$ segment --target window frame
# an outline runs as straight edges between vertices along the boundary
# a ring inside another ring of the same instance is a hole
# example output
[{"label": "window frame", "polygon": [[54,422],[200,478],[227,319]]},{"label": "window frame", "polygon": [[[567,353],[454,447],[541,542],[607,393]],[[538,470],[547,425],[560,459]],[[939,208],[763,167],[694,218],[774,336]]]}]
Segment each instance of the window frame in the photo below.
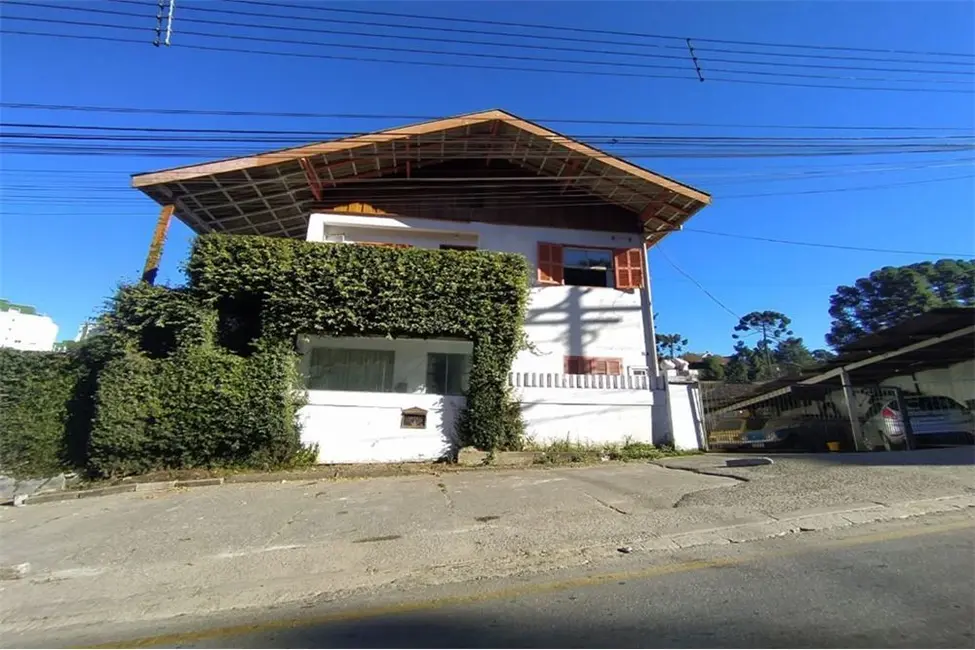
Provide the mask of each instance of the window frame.
[{"label": "window frame", "polygon": [[[615,254],[613,249],[605,247],[589,246],[562,245],[562,277],[564,286],[578,286],[604,288],[616,288]],[[605,268],[595,267],[587,267],[572,265],[566,263],[566,253],[569,251],[592,251],[607,252],[609,265]],[[566,281],[566,269],[573,269],[585,271],[599,271],[605,274],[606,285],[581,284],[571,284]]]},{"label": "window frame", "polygon": [[[536,280],[540,286],[579,286],[597,288],[609,288],[625,291],[644,288],[646,284],[645,249],[641,246],[631,246],[627,248],[617,248],[605,246],[578,245],[538,241],[536,247],[537,254],[536,267]],[[608,285],[579,285],[565,283],[565,268],[581,269],[586,267],[568,267],[565,263],[565,249],[601,251],[609,251],[611,266],[606,270]]]},{"label": "window frame", "polygon": [[[445,352],[427,351],[426,356],[426,362],[425,393],[449,396],[461,396],[466,395],[469,385],[469,378],[472,361],[472,355],[468,353],[456,352]],[[436,357],[444,357],[444,374],[441,391],[434,390],[431,380],[431,361]],[[463,359],[463,370],[460,377],[460,384],[457,392],[450,392],[450,381],[452,376],[450,372],[450,363],[451,357],[459,357]]]}]

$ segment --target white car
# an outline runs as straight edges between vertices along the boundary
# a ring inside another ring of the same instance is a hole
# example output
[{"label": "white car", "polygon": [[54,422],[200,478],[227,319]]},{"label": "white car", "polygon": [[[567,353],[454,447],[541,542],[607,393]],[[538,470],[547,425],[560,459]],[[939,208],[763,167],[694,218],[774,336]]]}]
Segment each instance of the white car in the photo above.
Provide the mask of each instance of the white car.
[{"label": "white car", "polygon": [[[975,437],[975,415],[966,407],[950,397],[935,395],[904,394],[903,398],[910,420],[911,428],[918,445],[933,444],[972,444]],[[881,447],[889,449],[904,446],[906,442],[906,427],[896,399],[876,403],[867,413],[867,417],[862,427],[863,434],[869,446],[877,448]]]}]

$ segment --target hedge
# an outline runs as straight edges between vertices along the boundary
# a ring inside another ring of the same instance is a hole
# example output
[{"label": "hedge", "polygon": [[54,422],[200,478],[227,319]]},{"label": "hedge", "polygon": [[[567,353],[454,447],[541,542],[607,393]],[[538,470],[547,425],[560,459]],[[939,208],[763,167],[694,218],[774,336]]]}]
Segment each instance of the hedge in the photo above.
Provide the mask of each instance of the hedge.
[{"label": "hedge", "polygon": [[130,351],[109,363],[101,375],[89,452],[89,468],[92,474],[103,476],[125,475],[172,468],[223,467],[273,468],[288,464],[301,452],[296,416],[301,403],[299,393],[291,389],[295,384],[295,365],[290,351],[279,349],[260,350],[246,358],[209,346],[185,347],[167,358],[151,359],[144,352]]},{"label": "hedge", "polygon": [[187,267],[189,285],[175,289],[141,284],[120,288],[99,320],[98,335],[71,353],[28,354],[5,351],[0,359],[4,393],[0,418],[0,462],[6,472],[44,474],[68,467],[83,467],[92,476],[116,476],[164,469],[207,467],[278,467],[314,460],[314,451],[302,448],[297,414],[302,402],[295,346],[298,334],[466,339],[474,343],[467,404],[457,432],[462,443],[485,449],[518,448],[522,440],[522,421],[508,394],[506,376],[520,344],[528,287],[528,264],[522,256],[478,251],[447,251],[322,244],[272,238],[207,235],[196,239]]},{"label": "hedge", "polygon": [[0,348],[0,472],[18,477],[26,477],[52,475],[71,465],[67,435],[70,419],[70,407],[81,372],[74,356],[50,352],[29,352]]},{"label": "hedge", "polygon": [[424,338],[460,338],[473,341],[473,355],[466,409],[458,431],[462,442],[483,449],[515,448],[521,444],[521,421],[508,409],[507,374],[521,343],[529,275],[527,260],[521,255],[478,251],[448,251],[314,243],[286,239],[240,236],[207,235],[197,238],[187,265],[191,291],[223,316],[226,311],[251,314],[255,335],[268,342],[293,342],[298,334],[337,336],[378,336]]}]

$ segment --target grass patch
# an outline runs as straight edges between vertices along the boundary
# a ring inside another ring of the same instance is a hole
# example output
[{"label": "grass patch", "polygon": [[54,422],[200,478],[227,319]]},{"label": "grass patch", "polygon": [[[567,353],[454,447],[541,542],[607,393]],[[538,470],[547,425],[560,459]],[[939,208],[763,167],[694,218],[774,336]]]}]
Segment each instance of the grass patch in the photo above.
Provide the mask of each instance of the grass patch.
[{"label": "grass patch", "polygon": [[656,460],[662,458],[701,454],[699,450],[681,451],[665,446],[655,446],[649,443],[625,440],[621,443],[588,444],[576,442],[566,439],[551,442],[542,446],[530,441],[526,447],[526,450],[540,453],[535,463],[542,464],[565,462],[573,463],[619,461],[623,462]]}]

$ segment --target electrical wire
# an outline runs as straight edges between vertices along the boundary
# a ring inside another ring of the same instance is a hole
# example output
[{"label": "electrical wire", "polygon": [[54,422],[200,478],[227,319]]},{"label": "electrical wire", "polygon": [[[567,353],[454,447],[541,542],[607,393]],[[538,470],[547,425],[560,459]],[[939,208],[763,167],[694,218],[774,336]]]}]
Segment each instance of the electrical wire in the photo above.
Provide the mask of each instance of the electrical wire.
[{"label": "electrical wire", "polygon": [[[791,136],[674,136],[618,134],[556,134],[546,140],[562,143],[582,140],[607,142],[613,144],[623,144],[649,142],[728,142],[733,143],[764,142],[812,143],[821,142],[909,142],[921,140],[967,140],[975,142],[975,137],[955,135],[893,136],[831,136],[827,137]],[[126,126],[54,123],[12,122],[0,122],[0,128],[35,129],[47,131],[58,129],[89,131],[161,133],[280,136],[297,136],[303,141],[354,137],[361,138],[387,138],[385,134],[365,133],[358,131],[308,131],[261,129],[196,128],[155,127],[151,126]],[[490,143],[498,141],[496,135],[465,136],[464,142],[481,143]]]},{"label": "electrical wire", "polygon": [[[238,10],[230,11],[189,5],[182,7],[183,11],[222,15],[229,13],[235,16],[242,15],[262,18],[298,20],[302,21],[300,32],[388,39],[468,45],[474,45],[562,52],[606,55],[616,57],[634,57],[679,60],[686,65],[668,66],[674,69],[687,70],[688,55],[634,52],[624,52],[617,49],[590,49],[577,47],[544,45],[424,36],[404,34],[382,34],[375,31],[378,26],[400,29],[414,29],[418,27],[410,25],[356,21],[249,12]],[[812,68],[819,69],[901,72],[921,74],[975,75],[975,71],[965,67],[954,70],[921,70],[914,68],[899,68],[799,63],[777,61],[716,58],[708,57],[708,62],[766,66]],[[295,27],[257,23],[247,23],[191,17],[182,19],[186,22],[212,25],[284,31],[296,31]],[[93,12],[112,15],[135,16],[131,13],[80,7],[20,2],[8,0],[8,4],[35,6]],[[332,24],[368,24],[372,31],[354,31],[346,29],[327,29],[311,27],[304,23],[310,21]],[[110,0],[117,3],[145,5],[137,0]],[[439,33],[445,30],[441,27],[419,27]],[[469,33],[485,33],[478,30],[448,30]],[[517,36],[512,34],[500,34],[504,36]]]},{"label": "electrical wire", "polygon": [[708,290],[692,276],[681,268],[665,251],[659,242],[650,250],[656,252],[677,271],[691,282],[716,304],[735,318],[740,320],[740,316]]},{"label": "electrical wire", "polygon": [[[485,65],[454,61],[452,57],[457,56],[457,52],[443,52],[450,60],[429,61],[353,56],[331,54],[237,48],[189,43],[181,43],[177,46],[181,49],[255,55],[265,55],[297,58],[436,67],[535,73],[634,78],[672,79],[698,82],[697,76],[613,71]],[[854,79],[854,81],[880,81],[909,83],[911,86],[866,86],[778,81],[767,81],[734,77],[716,77],[709,74],[709,81],[789,87],[846,90],[910,92],[961,94],[974,94],[975,88],[922,88],[917,86],[917,80]],[[109,42],[143,44],[142,40],[122,38],[113,36],[58,33],[8,29],[2,28],[0,34],[91,40]],[[79,25],[141,32],[137,27],[72,21],[5,16],[6,20],[30,20],[75,26]],[[220,38],[229,38],[273,42],[282,40],[181,31],[183,34]],[[726,71],[735,74],[765,74],[756,72]],[[367,47],[349,45],[341,46],[336,45],[328,47]],[[320,46],[319,42],[307,42],[308,45]],[[369,48],[390,50],[394,48]],[[408,50],[395,48],[401,52]],[[502,55],[490,55],[495,58]]]},{"label": "electrical wire", "polygon": [[[594,74],[606,76],[625,76],[646,77],[644,73],[625,73],[615,69],[622,67],[640,69],[650,68],[688,71],[687,75],[671,75],[677,79],[697,79],[689,74],[689,68],[685,65],[679,65],[570,59],[477,52],[450,51],[374,45],[357,43],[324,43],[316,41],[265,37],[252,35],[205,32],[181,29],[180,34],[196,37],[290,45],[297,45],[361,51],[427,55],[446,57],[467,57],[481,59],[612,67],[614,71],[582,71],[585,74]],[[852,81],[861,82],[958,84],[965,86],[965,90],[940,89],[939,92],[974,93],[971,81],[947,79],[926,79],[922,80],[905,78],[843,76],[802,73],[744,70],[708,66],[708,77],[713,73],[725,73],[774,77]],[[14,20],[138,31],[143,29],[134,26],[47,18],[18,16],[4,16],[8,20]],[[577,73],[581,71],[560,69],[559,73]],[[122,13],[131,17],[140,17],[134,14]],[[663,76],[654,74],[655,79]]]},{"label": "electrical wire", "polygon": [[949,257],[956,258],[975,257],[975,250],[966,253],[950,252],[941,252],[895,249],[891,249],[843,245],[818,242],[799,241],[721,232],[701,229],[684,227],[680,232],[688,232],[753,241],[809,247],[861,252],[869,252],[895,254],[919,255],[933,257]]},{"label": "electrical wire", "polygon": [[[250,117],[279,117],[319,119],[404,120],[431,121],[443,119],[448,116],[438,115],[389,114],[377,113],[334,113],[193,109],[47,104],[16,102],[0,102],[2,108],[19,109],[129,114],[214,116],[219,117],[237,116]],[[530,118],[528,121],[567,124],[601,124],[627,126],[782,129],[799,130],[913,131],[924,130],[959,131],[970,133],[975,132],[975,126],[961,127],[898,126],[884,125],[795,125],[694,122],[669,122],[596,118],[549,117],[545,118]]]},{"label": "electrical wire", "polygon": [[[491,20],[409,14],[370,10],[336,8],[315,6],[311,9],[323,12],[386,16],[412,19],[512,27],[572,32],[636,37],[642,39],[658,39],[684,41],[689,37],[692,41],[753,46],[858,52],[870,52],[888,55],[893,54],[974,58],[975,54],[964,53],[835,46],[748,41],[668,35],[552,25],[533,23],[521,23]],[[260,0],[223,0],[236,4],[259,5],[308,9],[307,7],[279,2],[264,2]]]},{"label": "electrical wire", "polygon": [[[356,198],[355,189],[341,187],[343,202],[365,201],[387,208],[415,208],[434,203],[452,201],[455,209],[483,207],[485,201],[489,201],[492,208],[530,209],[575,207],[590,208],[602,201],[583,190],[572,190],[568,195],[554,198],[550,195],[550,190],[540,191],[516,191],[498,192],[489,195],[475,194],[464,188],[454,192],[425,193],[414,198],[407,198],[400,195],[385,197],[374,189]],[[812,191],[793,191],[764,194],[760,196],[794,196],[812,193],[838,193],[884,189],[927,183],[973,179],[975,175],[967,175],[879,185],[835,188]],[[33,193],[16,193],[9,198],[26,199],[44,199],[52,196]],[[727,200],[750,198],[750,195],[718,195],[714,200],[718,203]],[[67,204],[77,203],[71,199],[58,199]],[[125,202],[125,199],[105,199],[109,201]],[[302,202],[310,205],[317,202],[309,200]],[[291,195],[290,190],[279,195]],[[265,198],[277,198],[277,194]],[[207,194],[218,194],[218,190]],[[234,205],[232,201],[226,205]]]}]

